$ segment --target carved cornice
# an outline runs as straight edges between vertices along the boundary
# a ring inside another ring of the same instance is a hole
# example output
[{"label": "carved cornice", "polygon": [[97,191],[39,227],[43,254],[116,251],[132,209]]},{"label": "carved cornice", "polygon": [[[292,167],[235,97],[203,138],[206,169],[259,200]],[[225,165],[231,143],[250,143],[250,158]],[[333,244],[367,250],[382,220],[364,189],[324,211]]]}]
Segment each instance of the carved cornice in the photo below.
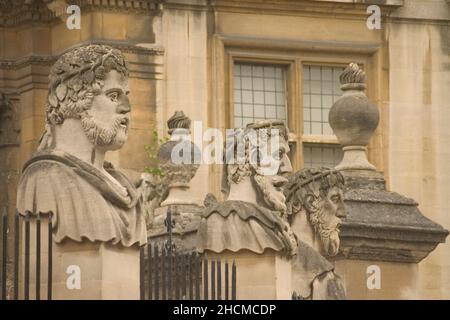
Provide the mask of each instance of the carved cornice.
[{"label": "carved cornice", "polygon": [[42,55],[33,55],[14,60],[0,60],[0,69],[12,70],[16,70],[29,65],[43,65],[48,66],[53,64],[57,59],[58,58],[54,56]]},{"label": "carved cornice", "polygon": [[[0,69],[8,70],[16,70],[24,67],[30,65],[39,65],[50,66],[55,63],[59,55],[51,56],[53,55],[32,55],[14,60],[10,59],[0,60]],[[164,56],[164,49],[161,47],[143,47],[129,43],[125,42],[109,41],[105,41],[100,40],[96,41],[89,41],[80,43],[75,46],[87,44],[104,44],[109,45],[120,50],[125,53],[129,53],[142,55],[159,56]],[[70,48],[66,50],[70,50]]]},{"label": "carved cornice", "polygon": [[382,15],[387,15],[404,4],[404,0],[315,0],[303,1],[281,0],[269,0],[265,1],[255,0],[214,0],[201,2],[195,1],[166,0],[165,8],[176,8],[195,9],[200,10],[203,8],[211,8],[218,11],[224,11],[250,13],[254,13],[296,15],[328,15],[333,14],[333,16],[338,15],[367,16],[366,9],[368,6],[374,4],[380,6]]},{"label": "carved cornice", "polygon": [[82,13],[94,11],[108,11],[128,13],[158,15],[162,12],[164,0],[74,0],[70,1],[60,0],[0,0],[0,27],[12,27],[29,23],[49,23],[56,20],[60,17],[66,15],[65,9],[70,5],[78,5]]}]

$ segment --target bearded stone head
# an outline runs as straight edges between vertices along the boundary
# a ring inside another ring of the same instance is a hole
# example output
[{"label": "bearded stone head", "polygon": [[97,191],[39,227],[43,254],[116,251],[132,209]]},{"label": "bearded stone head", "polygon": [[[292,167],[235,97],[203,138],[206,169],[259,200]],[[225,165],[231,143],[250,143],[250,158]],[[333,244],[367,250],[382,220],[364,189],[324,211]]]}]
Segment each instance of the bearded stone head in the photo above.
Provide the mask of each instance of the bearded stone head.
[{"label": "bearded stone head", "polygon": [[285,203],[285,197],[283,193],[283,187],[288,181],[286,176],[292,172],[292,167],[288,155],[289,151],[288,138],[288,130],[282,121],[266,120],[250,124],[244,129],[237,129],[233,134],[234,142],[228,146],[227,155],[228,159],[230,154],[236,155],[236,159],[235,163],[228,163],[227,168],[227,179],[228,183],[238,183],[245,177],[251,177],[258,192],[261,200],[269,209],[279,211],[283,217],[287,210]]},{"label": "bearded stone head", "polygon": [[128,97],[128,71],[127,64],[121,52],[106,45],[96,45],[92,44],[75,48],[62,55],[53,66],[51,70],[46,112],[47,127],[62,126],[67,119],[79,119],[85,134],[89,140],[94,146],[108,150],[115,150],[121,148],[127,139],[128,133],[130,105]]},{"label": "bearded stone head", "polygon": [[344,178],[340,172],[327,168],[309,168],[298,171],[289,178],[289,183],[286,185],[284,193],[286,197],[287,209],[288,218],[291,222],[300,214],[306,214],[309,222],[317,237],[319,237],[322,249],[324,254],[332,257],[338,253],[340,243],[339,234],[339,228],[342,220],[346,215],[343,197]]}]

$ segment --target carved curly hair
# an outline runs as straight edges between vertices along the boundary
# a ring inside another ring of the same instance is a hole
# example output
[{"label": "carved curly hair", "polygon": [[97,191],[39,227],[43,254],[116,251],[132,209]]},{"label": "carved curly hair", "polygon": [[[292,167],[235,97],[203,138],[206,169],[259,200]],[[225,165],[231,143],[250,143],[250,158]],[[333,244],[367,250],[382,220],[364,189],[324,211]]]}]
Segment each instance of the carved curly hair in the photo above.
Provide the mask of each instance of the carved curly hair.
[{"label": "carved curly hair", "polygon": [[95,95],[99,93],[104,84],[106,74],[112,70],[115,70],[125,76],[128,76],[128,68],[127,63],[122,53],[118,50],[106,45],[91,44],[78,47],[62,55],[53,66],[50,73],[50,81],[47,101],[46,116],[47,123],[53,125],[62,124],[66,118],[73,118],[79,119],[82,113],[90,108]]},{"label": "carved curly hair", "polygon": [[284,188],[284,192],[288,209],[288,215],[290,219],[297,212],[303,207],[303,202],[308,194],[312,195],[317,198],[326,196],[330,188],[336,186],[340,188],[344,188],[345,181],[343,176],[340,172],[330,168],[324,167],[317,168],[305,168],[293,174],[289,177],[289,181]]}]

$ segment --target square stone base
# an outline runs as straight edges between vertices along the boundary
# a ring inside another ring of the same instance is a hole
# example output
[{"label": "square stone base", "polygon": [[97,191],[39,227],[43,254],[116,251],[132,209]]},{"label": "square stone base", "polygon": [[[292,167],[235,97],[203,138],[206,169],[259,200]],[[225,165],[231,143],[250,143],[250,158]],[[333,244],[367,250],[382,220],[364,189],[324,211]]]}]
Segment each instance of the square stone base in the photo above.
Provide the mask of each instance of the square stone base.
[{"label": "square stone base", "polygon": [[[128,299],[139,300],[139,275],[140,271],[139,256],[139,249],[137,245],[129,248],[126,248],[119,245],[113,245],[106,243],[95,243],[87,242],[82,244],[71,241],[61,244],[54,244],[53,267],[53,295],[54,299],[93,299],[98,300],[121,299]],[[80,276],[79,289],[76,280],[76,276]]]},{"label": "square stone base", "polygon": [[[67,239],[59,244],[53,242],[52,284],[52,300],[83,300],[140,299],[140,284],[139,280],[140,270],[140,262],[139,247],[135,245],[127,248],[120,245],[114,245],[107,243],[85,241],[80,243]],[[47,299],[48,251],[47,219],[43,217],[41,225],[41,248],[40,299]],[[30,265],[29,298],[32,300],[36,299],[36,249],[35,245],[36,225],[33,218],[30,224]],[[24,262],[22,254],[20,285],[20,298],[24,299]],[[25,234],[22,230],[22,239]]]},{"label": "square stone base", "polygon": [[230,265],[230,284],[231,282],[231,266],[234,260],[236,264],[236,298],[239,300],[290,300],[292,295],[291,288],[291,265],[289,260],[282,256],[271,250],[262,254],[258,254],[247,251],[241,251],[236,253],[230,252],[218,253],[207,252],[208,260],[220,258],[222,265],[227,260]]}]

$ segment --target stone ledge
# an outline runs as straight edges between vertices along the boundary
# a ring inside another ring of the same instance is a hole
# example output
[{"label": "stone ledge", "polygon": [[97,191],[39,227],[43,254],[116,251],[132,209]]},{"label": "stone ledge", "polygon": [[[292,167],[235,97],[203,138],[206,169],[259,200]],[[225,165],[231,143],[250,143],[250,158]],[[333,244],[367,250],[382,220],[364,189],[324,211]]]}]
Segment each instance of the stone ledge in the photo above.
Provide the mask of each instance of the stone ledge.
[{"label": "stone ledge", "polygon": [[[393,192],[379,188],[379,177],[371,179],[367,177],[357,179],[356,175],[346,175],[346,181],[353,181],[348,184],[344,197],[347,210],[347,216],[342,223],[340,236],[341,240],[340,256],[349,259],[376,260],[398,262],[418,263],[434,250],[439,243],[444,243],[449,232],[440,225],[425,217],[418,208],[418,204],[414,200]],[[364,180],[366,185],[362,187]],[[373,185],[378,183],[378,187]],[[370,189],[371,184],[374,188]]]},{"label": "stone ledge", "polygon": [[[60,53],[61,54],[72,49],[77,46],[89,44],[100,44],[109,45],[120,50],[125,53],[129,53],[136,54],[154,56],[164,56],[164,48],[157,46],[150,46],[145,47],[138,45],[125,41],[92,40],[78,43],[74,46],[67,49]],[[0,69],[9,69],[16,70],[24,67],[30,65],[44,65],[49,66],[53,65],[56,61],[59,55],[31,55],[25,57],[19,58],[15,60],[10,59],[0,60]]]}]

